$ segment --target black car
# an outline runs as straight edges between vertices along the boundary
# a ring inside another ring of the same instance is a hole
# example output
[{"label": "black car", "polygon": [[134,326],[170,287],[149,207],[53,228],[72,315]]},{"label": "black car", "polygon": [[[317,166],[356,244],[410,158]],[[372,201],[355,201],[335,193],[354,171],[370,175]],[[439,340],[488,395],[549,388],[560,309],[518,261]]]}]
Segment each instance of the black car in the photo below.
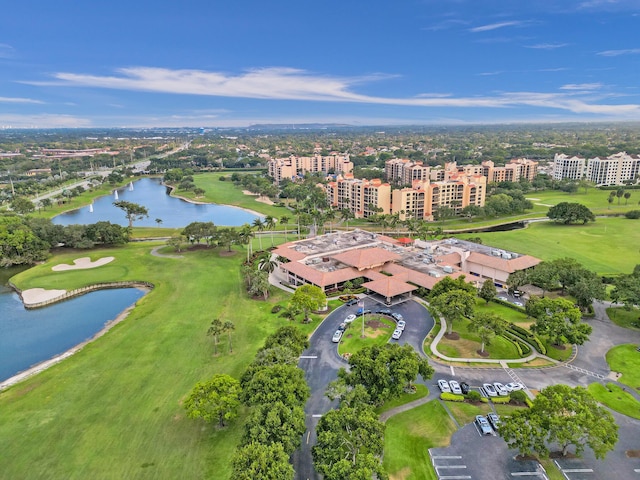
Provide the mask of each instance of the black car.
[{"label": "black car", "polygon": [[343,322],[344,323],[340,323],[339,327],[338,325],[338,330],[345,331],[347,327],[347,323]]},{"label": "black car", "polygon": [[358,303],[358,299],[352,299],[346,302],[346,306],[352,306],[357,304]]},{"label": "black car", "polygon": [[462,394],[468,394],[470,388],[469,384],[465,382],[461,382],[460,384],[460,388],[462,392]]},{"label": "black car", "polygon": [[392,313],[390,309],[381,309],[376,311],[377,314],[390,315]]}]

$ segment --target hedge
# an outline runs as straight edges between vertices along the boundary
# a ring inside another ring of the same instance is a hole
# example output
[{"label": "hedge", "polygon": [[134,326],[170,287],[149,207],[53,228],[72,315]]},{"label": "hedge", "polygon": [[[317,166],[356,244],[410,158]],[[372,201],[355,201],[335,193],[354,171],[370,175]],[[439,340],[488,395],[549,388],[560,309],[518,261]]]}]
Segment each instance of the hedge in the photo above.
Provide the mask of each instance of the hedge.
[{"label": "hedge", "polygon": [[440,394],[440,398],[441,400],[457,402],[463,402],[465,399],[463,395],[444,392]]},{"label": "hedge", "polygon": [[517,311],[520,312],[525,312],[525,308],[513,304],[507,301],[502,300],[498,298],[495,298],[491,300],[491,301],[496,303],[507,307]]},{"label": "hedge", "polygon": [[502,335],[504,338],[515,344],[521,357],[527,356],[531,353],[531,349],[529,345],[518,336],[511,332],[507,331],[505,335]]},{"label": "hedge", "polygon": [[541,354],[546,355],[547,351],[546,348],[538,337],[538,336],[527,330],[517,325],[510,323],[507,331],[515,335],[523,340],[533,342],[536,348]]}]

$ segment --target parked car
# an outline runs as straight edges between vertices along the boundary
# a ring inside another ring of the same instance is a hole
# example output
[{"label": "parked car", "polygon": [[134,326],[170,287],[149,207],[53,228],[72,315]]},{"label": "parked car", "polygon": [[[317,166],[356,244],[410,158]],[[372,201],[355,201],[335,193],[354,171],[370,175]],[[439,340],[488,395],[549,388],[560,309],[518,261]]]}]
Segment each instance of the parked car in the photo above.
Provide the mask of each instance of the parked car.
[{"label": "parked car", "polygon": [[395,312],[391,314],[392,318],[393,318],[397,321],[399,321],[403,320],[403,316],[400,314]]},{"label": "parked car", "polygon": [[357,297],[346,302],[345,306],[352,306],[357,304],[358,302],[358,301]]},{"label": "parked car", "polygon": [[406,322],[403,320],[401,320],[397,322],[397,326],[396,328],[400,330],[404,331],[404,330],[406,326]]},{"label": "parked car", "polygon": [[523,384],[518,382],[514,383],[509,383],[505,384],[505,388],[510,392],[522,390],[525,388]]},{"label": "parked car", "polygon": [[344,332],[345,331],[347,327],[347,323],[346,322],[342,322],[338,327],[338,331],[339,330]]},{"label": "parked car", "polygon": [[455,394],[462,394],[462,391],[460,386],[458,382],[454,380],[450,380],[449,383],[451,390],[452,393]]},{"label": "parked car", "polygon": [[439,379],[438,382],[438,386],[440,389],[442,393],[451,393],[451,389],[449,384],[446,380],[442,379]]},{"label": "parked car", "polygon": [[493,385],[488,383],[484,383],[486,384],[483,384],[483,388],[487,395],[491,397],[493,397],[497,396],[497,393]]},{"label": "parked car", "polygon": [[400,338],[402,334],[402,330],[397,329],[393,332],[392,337],[395,340],[401,339]]},{"label": "parked car", "polygon": [[390,315],[392,314],[391,310],[387,308],[383,308],[376,311],[377,314]]},{"label": "parked car", "polygon": [[508,391],[503,384],[496,382],[492,384],[493,385],[495,389],[497,394],[500,396],[506,396],[510,393]]},{"label": "parked car", "polygon": [[487,415],[487,419],[488,421],[495,431],[497,431],[499,427],[500,421],[500,419],[498,415],[494,413],[491,413]]},{"label": "parked car", "polygon": [[341,330],[337,330],[334,334],[332,338],[332,342],[335,343],[341,342],[340,341],[344,331]]},{"label": "parked car", "polygon": [[518,301],[514,301],[513,304],[519,307],[524,307],[524,304],[522,302]]},{"label": "parked car", "polygon": [[492,429],[489,423],[485,417],[481,415],[477,415],[475,421],[476,424],[483,435],[492,435],[493,433]]},{"label": "parked car", "polygon": [[361,307],[357,310],[356,315],[359,316],[367,314],[370,314],[371,312],[371,310]]},{"label": "parked car", "polygon": [[469,384],[465,382],[461,382],[460,385],[460,387],[463,395],[469,393],[470,388]]},{"label": "parked car", "polygon": [[349,323],[353,322],[356,318],[356,315],[352,314],[351,314],[347,316],[344,321],[345,323]]}]

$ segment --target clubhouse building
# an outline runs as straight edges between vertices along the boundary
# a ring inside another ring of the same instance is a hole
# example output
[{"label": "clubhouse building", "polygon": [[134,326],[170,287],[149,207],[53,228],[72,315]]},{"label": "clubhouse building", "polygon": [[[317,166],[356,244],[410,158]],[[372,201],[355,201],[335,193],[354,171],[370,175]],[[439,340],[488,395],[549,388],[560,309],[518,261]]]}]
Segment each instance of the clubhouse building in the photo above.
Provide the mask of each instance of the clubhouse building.
[{"label": "clubhouse building", "polygon": [[413,240],[409,238],[398,239],[357,229],[344,232],[335,232],[312,238],[286,243],[276,248],[273,252],[277,265],[274,274],[280,283],[294,287],[306,284],[313,284],[330,293],[339,289],[347,282],[362,282],[362,286],[384,303],[389,304],[404,300],[420,287],[431,290],[437,282],[448,276],[454,279],[465,274],[465,279],[479,287],[487,278],[500,287],[505,287],[509,274],[536,266],[541,261],[531,256],[506,251],[462,240],[452,239],[429,241]]}]

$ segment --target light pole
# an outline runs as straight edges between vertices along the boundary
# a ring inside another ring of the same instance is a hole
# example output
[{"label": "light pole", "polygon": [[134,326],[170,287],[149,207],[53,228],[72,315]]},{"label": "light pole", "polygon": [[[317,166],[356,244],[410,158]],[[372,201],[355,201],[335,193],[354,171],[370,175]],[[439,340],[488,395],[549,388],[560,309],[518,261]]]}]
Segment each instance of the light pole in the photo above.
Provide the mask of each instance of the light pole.
[{"label": "light pole", "polygon": [[362,325],[361,338],[365,338],[364,330],[365,318],[364,301],[359,301],[358,304],[359,307],[362,308],[362,315],[361,313],[362,321]]}]

